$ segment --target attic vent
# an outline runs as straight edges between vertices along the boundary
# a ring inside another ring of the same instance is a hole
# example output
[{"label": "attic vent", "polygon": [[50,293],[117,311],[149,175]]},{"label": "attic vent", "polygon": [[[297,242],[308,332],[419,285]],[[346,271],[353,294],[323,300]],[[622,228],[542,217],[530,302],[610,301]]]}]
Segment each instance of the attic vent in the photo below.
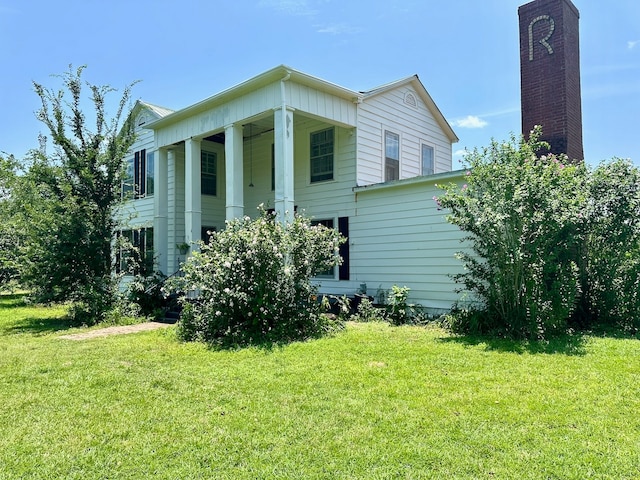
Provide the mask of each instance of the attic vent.
[{"label": "attic vent", "polygon": [[147,121],[147,115],[143,113],[138,118],[138,120],[137,125],[140,126],[144,125]]},{"label": "attic vent", "polygon": [[414,108],[417,108],[417,102],[416,98],[413,93],[409,92],[406,92],[404,99],[404,103]]}]

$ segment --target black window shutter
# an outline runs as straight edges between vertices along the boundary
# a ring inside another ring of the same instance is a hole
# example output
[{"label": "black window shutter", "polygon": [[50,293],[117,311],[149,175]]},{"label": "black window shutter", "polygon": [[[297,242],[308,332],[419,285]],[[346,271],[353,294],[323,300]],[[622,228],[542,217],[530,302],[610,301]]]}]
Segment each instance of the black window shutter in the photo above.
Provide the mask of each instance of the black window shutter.
[{"label": "black window shutter", "polygon": [[134,190],[133,194],[134,198],[138,198],[141,194],[140,187],[140,152],[135,152],[134,159]]},{"label": "black window shutter", "polygon": [[339,248],[339,253],[343,260],[343,263],[339,267],[339,280],[349,280],[349,243],[348,238],[349,234],[349,226],[348,217],[339,217],[338,222],[338,230],[341,235],[347,239]]}]

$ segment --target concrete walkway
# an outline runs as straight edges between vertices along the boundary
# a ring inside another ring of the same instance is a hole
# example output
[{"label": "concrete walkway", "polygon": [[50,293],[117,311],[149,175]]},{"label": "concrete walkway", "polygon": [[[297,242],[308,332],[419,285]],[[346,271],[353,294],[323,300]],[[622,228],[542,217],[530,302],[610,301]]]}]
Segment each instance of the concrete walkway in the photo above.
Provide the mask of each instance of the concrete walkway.
[{"label": "concrete walkway", "polygon": [[115,326],[92,330],[87,332],[65,335],[60,336],[61,339],[76,340],[82,340],[109,336],[135,333],[143,331],[147,331],[154,330],[171,326],[173,324],[167,323],[155,322],[148,322],[131,325],[121,326]]}]

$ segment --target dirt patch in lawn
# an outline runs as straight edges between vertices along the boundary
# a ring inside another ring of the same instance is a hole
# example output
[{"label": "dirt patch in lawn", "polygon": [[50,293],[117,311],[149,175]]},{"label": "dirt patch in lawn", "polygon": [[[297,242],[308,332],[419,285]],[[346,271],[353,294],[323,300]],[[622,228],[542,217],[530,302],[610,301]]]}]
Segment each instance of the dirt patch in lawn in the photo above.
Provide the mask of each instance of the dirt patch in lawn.
[{"label": "dirt patch in lawn", "polygon": [[171,326],[171,323],[153,322],[146,322],[138,324],[122,326],[116,326],[97,329],[85,332],[60,336],[61,339],[76,340],[83,340],[108,336],[115,335],[129,334],[138,332],[154,330]]}]

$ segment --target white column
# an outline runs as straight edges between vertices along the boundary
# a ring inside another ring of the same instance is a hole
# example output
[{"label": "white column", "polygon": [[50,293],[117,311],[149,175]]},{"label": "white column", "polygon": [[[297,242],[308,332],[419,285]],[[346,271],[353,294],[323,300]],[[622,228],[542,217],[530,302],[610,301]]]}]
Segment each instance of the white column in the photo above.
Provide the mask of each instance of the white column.
[{"label": "white column", "polygon": [[157,152],[154,169],[154,249],[158,264],[158,270],[166,275],[171,274],[168,270],[168,151],[164,148],[160,148]]},{"label": "white column", "polygon": [[280,108],[275,110],[274,115],[274,127],[275,173],[275,209],[277,217],[281,222],[288,223],[293,222],[294,212],[294,167],[293,144],[293,110],[286,108],[284,105]]},{"label": "white column", "polygon": [[173,177],[173,187],[168,197],[168,207],[169,227],[172,233],[170,239],[168,236],[168,269],[167,274],[171,274],[178,270],[178,263],[175,244],[184,241],[182,237],[178,240],[175,238],[177,225],[177,192],[176,194],[178,180],[177,179],[177,173],[178,169],[176,159],[176,155],[175,148],[167,151],[168,169]]},{"label": "white column", "polygon": [[191,251],[199,250],[198,244],[193,243],[201,239],[201,146],[199,140],[187,139],[185,142],[185,242],[190,245]]},{"label": "white column", "polygon": [[244,213],[243,196],[243,132],[242,125],[236,124],[225,126],[225,148],[226,214],[226,219],[229,220],[242,217]]}]

